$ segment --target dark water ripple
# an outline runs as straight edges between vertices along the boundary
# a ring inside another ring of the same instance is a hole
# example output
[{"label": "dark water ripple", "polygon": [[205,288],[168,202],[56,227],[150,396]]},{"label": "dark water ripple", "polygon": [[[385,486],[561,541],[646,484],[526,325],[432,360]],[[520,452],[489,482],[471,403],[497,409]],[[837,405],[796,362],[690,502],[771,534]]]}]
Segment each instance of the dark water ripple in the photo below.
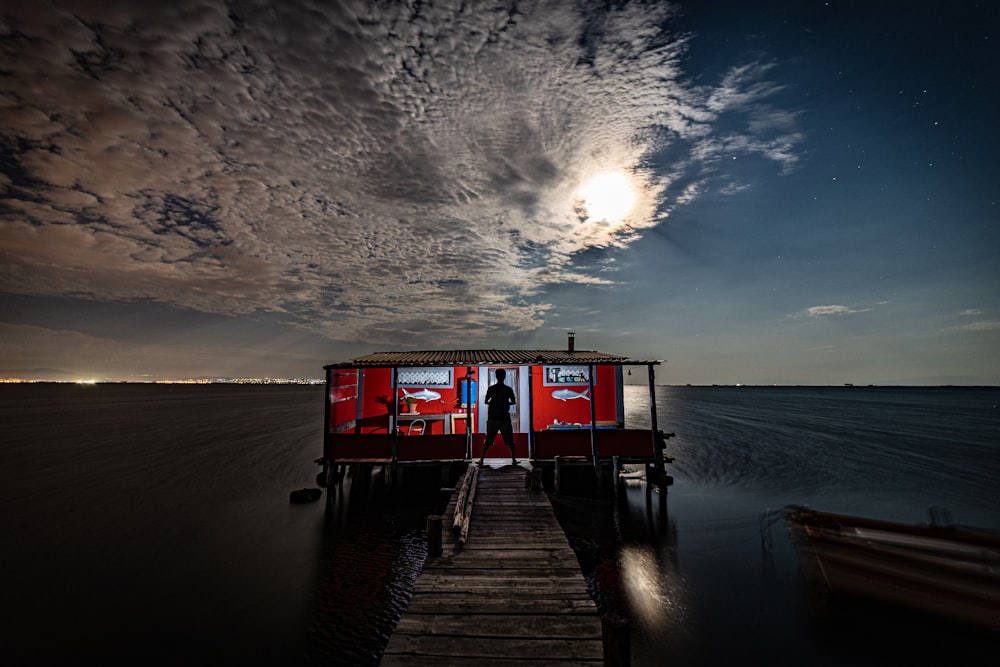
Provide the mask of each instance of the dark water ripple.
[{"label": "dark water ripple", "polygon": [[[668,449],[676,458],[674,473],[701,483],[814,493],[825,489],[861,493],[875,489],[918,494],[932,489],[937,498],[961,501],[977,494],[991,493],[1000,477],[1000,410],[994,407],[1000,399],[997,389],[693,387],[667,387],[659,394],[658,419],[663,428],[678,435],[668,443]],[[638,413],[643,396],[630,393]]]},{"label": "dark water ripple", "polygon": [[309,628],[310,639],[307,662],[314,664],[378,665],[383,651],[395,626],[405,609],[426,554],[426,544],[422,531],[414,528],[373,532],[356,523],[349,533],[331,534],[323,554],[327,575],[317,588],[313,618]]}]

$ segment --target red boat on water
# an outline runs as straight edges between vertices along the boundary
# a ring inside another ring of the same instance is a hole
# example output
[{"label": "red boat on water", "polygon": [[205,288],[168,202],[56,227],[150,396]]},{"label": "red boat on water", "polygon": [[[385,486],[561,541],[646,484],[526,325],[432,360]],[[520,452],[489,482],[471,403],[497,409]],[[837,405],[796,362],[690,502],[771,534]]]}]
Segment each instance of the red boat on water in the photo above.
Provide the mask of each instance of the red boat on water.
[{"label": "red boat on water", "polygon": [[1000,632],[1000,534],[955,526],[913,525],[824,512],[798,506],[785,508],[786,520],[808,571],[831,590],[851,593],[938,614]]},{"label": "red boat on water", "polygon": [[[511,411],[516,456],[536,467],[559,465],[588,465],[599,469],[617,464],[646,464],[648,477],[657,484],[670,483],[664,469],[665,435],[656,428],[654,368],[661,360],[638,360],[615,354],[576,350],[572,333],[566,350],[462,350],[379,352],[326,366],[326,393],[321,484],[342,464],[376,464],[395,470],[399,467],[468,462],[482,457],[486,425],[485,396],[488,386],[496,381],[496,370],[503,369],[517,400]],[[625,421],[623,390],[625,367],[645,366],[648,374],[650,428],[629,428]],[[498,436],[489,454],[509,458],[509,451]]]}]

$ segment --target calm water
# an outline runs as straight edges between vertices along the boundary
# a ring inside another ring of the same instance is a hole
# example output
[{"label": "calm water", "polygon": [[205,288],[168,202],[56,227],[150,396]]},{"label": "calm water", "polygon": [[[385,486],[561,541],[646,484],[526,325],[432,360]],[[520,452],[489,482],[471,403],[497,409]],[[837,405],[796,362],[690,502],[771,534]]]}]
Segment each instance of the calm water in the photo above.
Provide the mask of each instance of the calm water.
[{"label": "calm water", "polygon": [[[441,503],[437,495],[388,501],[351,483],[328,504],[290,505],[287,492],[313,484],[322,443],[318,424],[323,391],[319,387],[1,386],[0,525],[6,616],[0,636],[5,664],[50,664],[94,660],[148,664],[375,664],[425,558],[423,519]],[[565,498],[556,503],[600,607],[632,618],[634,665],[763,664],[887,665],[938,654],[959,665],[996,646],[996,638],[919,616],[823,599],[803,581],[783,526],[773,512],[789,503],[913,522],[925,521],[930,507],[945,508],[957,523],[1000,529],[1000,389],[781,388],[659,388],[658,425],[678,435],[667,443],[676,482],[665,498],[632,486],[621,503]],[[627,409],[635,427],[646,419],[645,388],[626,387]]]}]

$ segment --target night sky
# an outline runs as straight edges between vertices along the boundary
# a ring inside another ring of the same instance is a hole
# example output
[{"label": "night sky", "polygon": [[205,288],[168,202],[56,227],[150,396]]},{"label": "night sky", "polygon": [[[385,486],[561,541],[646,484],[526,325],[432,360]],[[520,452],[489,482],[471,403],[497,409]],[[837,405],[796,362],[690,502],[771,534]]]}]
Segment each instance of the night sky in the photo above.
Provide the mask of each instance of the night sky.
[{"label": "night sky", "polygon": [[177,0],[170,2],[0,2],[0,377],[126,379],[240,376],[321,377],[323,364],[378,350],[465,348],[561,348],[574,330],[578,348],[667,360],[656,379],[669,384],[1000,384],[1000,133],[997,129],[1000,2],[787,1],[604,2],[591,0],[352,2]]}]

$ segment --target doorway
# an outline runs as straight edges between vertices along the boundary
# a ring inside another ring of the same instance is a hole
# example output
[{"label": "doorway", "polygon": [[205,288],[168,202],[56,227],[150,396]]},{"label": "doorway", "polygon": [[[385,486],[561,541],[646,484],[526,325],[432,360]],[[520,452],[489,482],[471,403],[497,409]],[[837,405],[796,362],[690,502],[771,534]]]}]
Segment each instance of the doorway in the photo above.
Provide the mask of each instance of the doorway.
[{"label": "doorway", "polygon": [[504,369],[506,373],[504,384],[511,388],[514,392],[517,403],[510,408],[510,415],[513,432],[517,433],[520,432],[520,408],[521,398],[519,394],[519,367],[516,366],[488,367],[488,380],[487,387],[496,383],[496,370],[500,368]]}]

